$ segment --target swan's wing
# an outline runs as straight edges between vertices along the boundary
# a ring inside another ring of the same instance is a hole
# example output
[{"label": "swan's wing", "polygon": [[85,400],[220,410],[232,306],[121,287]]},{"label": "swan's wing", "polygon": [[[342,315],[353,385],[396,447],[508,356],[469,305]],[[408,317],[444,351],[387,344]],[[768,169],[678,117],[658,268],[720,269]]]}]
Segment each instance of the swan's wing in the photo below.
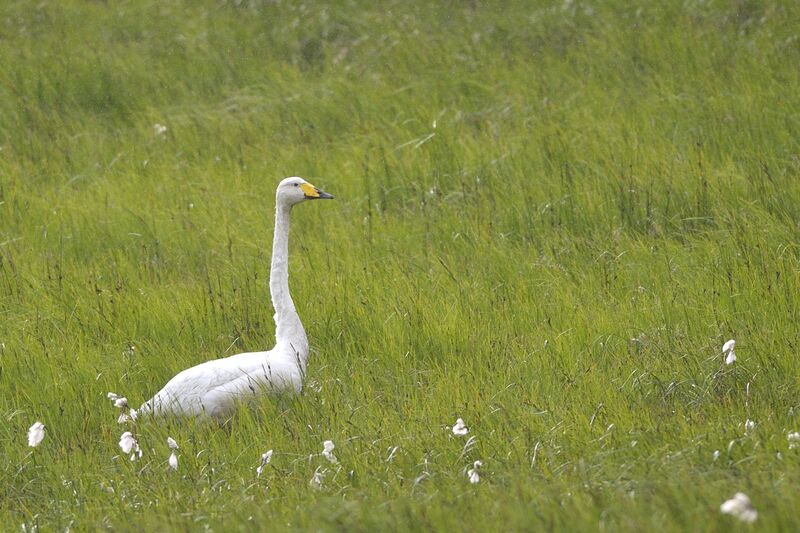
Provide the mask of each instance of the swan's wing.
[{"label": "swan's wing", "polygon": [[223,416],[232,410],[237,402],[253,398],[261,394],[285,391],[300,392],[302,385],[302,376],[298,367],[279,361],[272,361],[268,360],[239,370],[238,377],[221,384],[209,390],[203,397],[201,401],[206,413],[212,416]]},{"label": "swan's wing", "polygon": [[208,361],[181,371],[176,375],[156,394],[139,409],[140,414],[192,416],[202,415],[205,410],[201,400],[209,391],[239,378],[243,375],[242,369],[246,369],[267,360],[269,352],[250,352],[235,355],[230,357]]},{"label": "swan's wing", "polygon": [[265,391],[292,390],[299,392],[303,380],[298,366],[272,356],[272,352],[248,352],[226,358],[209,361],[182,371],[170,380],[152,399],[145,403],[139,411],[140,415],[148,413],[159,415],[197,416],[201,415],[222,416],[233,408],[237,400],[242,400]]}]

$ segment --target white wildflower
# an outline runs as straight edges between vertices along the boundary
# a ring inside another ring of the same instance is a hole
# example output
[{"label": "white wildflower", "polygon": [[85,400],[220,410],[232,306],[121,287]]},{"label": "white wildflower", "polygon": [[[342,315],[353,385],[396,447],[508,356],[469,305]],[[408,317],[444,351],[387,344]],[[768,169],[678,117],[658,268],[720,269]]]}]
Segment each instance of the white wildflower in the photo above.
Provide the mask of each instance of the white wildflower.
[{"label": "white wildflower", "polygon": [[133,410],[129,409],[128,401],[126,397],[122,397],[110,391],[107,395],[108,399],[113,402],[114,407],[119,408],[121,412],[120,413],[117,420],[118,424],[124,424],[133,420]]},{"label": "white wildflower", "polygon": [[723,344],[722,351],[724,353],[726,353],[734,349],[736,340],[732,339],[727,341]]},{"label": "white wildflower", "polygon": [[261,475],[263,471],[265,466],[270,463],[273,454],[273,450],[271,449],[261,455],[261,462],[260,466],[256,468],[257,477]]},{"label": "white wildflower", "polygon": [[320,470],[320,467],[317,467],[309,483],[313,488],[320,489],[322,486],[325,470]]},{"label": "white wildflower", "polygon": [[177,470],[178,466],[178,459],[174,451],[173,452],[172,451],[168,460],[169,467],[173,470]]},{"label": "white wildflower", "polygon": [[725,355],[725,364],[730,365],[736,361],[736,355],[734,350],[735,344],[735,340],[731,339],[724,343],[722,350],[723,355]]},{"label": "white wildflower", "polygon": [[128,403],[127,398],[123,397],[119,397],[114,400],[114,405],[115,407],[123,409],[128,407]]},{"label": "white wildflower", "polygon": [[139,458],[142,456],[142,452],[136,440],[131,432],[127,431],[123,433],[119,442],[119,445],[124,454],[131,454],[130,458],[132,461],[136,459],[137,453]]},{"label": "white wildflower", "polygon": [[38,421],[29,428],[28,433],[28,447],[36,447],[41,443],[45,436],[45,425]]},{"label": "white wildflower", "polygon": [[749,419],[747,419],[745,423],[745,433],[748,434],[752,432],[755,428],[756,424],[755,422]]},{"label": "white wildflower", "polygon": [[161,136],[165,134],[168,128],[162,124],[156,123],[153,127],[154,132],[156,136]]},{"label": "white wildflower", "polygon": [[712,455],[712,459],[713,461],[717,461],[718,460],[720,456],[720,452],[719,450],[715,450]]},{"label": "white wildflower", "polygon": [[480,460],[476,460],[473,465],[473,468],[468,470],[467,474],[471,484],[477,484],[480,480],[480,476],[478,471],[483,465]]},{"label": "white wildflower", "polygon": [[452,434],[459,436],[463,436],[469,433],[469,429],[461,418],[457,418],[455,425],[452,428]]},{"label": "white wildflower", "polygon": [[740,520],[747,523],[752,523],[757,519],[758,515],[748,496],[738,491],[733,497],[733,498],[726,501],[720,506],[720,511],[724,514],[728,514],[736,517]]},{"label": "white wildflower", "polygon": [[136,441],[131,432],[125,431],[121,436],[119,443],[121,450],[126,454],[130,453],[136,444]]},{"label": "white wildflower", "polygon": [[329,461],[334,464],[338,462],[336,457],[332,452],[335,447],[334,443],[330,440],[326,440],[323,444],[324,450],[323,448],[322,455]]},{"label": "white wildflower", "polygon": [[794,449],[800,446],[800,432],[790,432],[787,436],[789,443],[789,449]]},{"label": "white wildflower", "polygon": [[178,444],[172,437],[168,436],[167,441],[168,447],[172,450],[170,456],[168,460],[169,467],[173,470],[177,470],[178,466],[178,458],[175,452],[178,448]]}]

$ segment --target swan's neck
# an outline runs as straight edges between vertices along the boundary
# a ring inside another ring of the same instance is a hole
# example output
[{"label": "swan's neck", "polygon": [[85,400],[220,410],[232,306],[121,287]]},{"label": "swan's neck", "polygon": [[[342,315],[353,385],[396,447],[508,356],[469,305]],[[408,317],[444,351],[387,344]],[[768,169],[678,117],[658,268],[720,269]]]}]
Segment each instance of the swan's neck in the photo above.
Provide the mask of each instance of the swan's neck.
[{"label": "swan's neck", "polygon": [[275,314],[277,348],[289,349],[298,360],[299,364],[304,368],[308,354],[308,341],[303,327],[289,292],[288,275],[288,243],[291,207],[278,203],[276,209],[276,217],[270,278],[270,292]]}]

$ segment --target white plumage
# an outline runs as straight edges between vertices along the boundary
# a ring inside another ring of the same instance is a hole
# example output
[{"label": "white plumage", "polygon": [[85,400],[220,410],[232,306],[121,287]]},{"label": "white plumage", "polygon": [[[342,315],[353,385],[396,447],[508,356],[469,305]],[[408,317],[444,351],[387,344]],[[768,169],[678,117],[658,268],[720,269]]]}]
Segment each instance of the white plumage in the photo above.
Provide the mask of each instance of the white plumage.
[{"label": "white plumage", "polygon": [[276,333],[276,346],[270,351],[241,353],[230,357],[209,361],[184,370],[171,379],[161,390],[132,414],[136,417],[143,415],[161,416],[170,415],[182,417],[207,416],[223,419],[230,415],[237,402],[265,392],[290,391],[300,392],[309,350],[306,334],[289,293],[288,278],[288,242],[290,213],[293,206],[307,199],[328,199],[333,197],[298,177],[289,177],[279,183],[276,194],[276,217],[270,278],[270,292],[275,313]]}]

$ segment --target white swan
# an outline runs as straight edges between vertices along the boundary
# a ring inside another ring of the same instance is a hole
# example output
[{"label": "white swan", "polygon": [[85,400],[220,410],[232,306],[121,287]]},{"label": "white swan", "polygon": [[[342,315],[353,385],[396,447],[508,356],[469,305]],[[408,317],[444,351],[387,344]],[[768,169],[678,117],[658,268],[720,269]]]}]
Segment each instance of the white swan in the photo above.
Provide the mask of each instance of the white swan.
[{"label": "white swan", "polygon": [[153,397],[132,413],[134,418],[144,415],[160,416],[171,415],[181,417],[206,416],[223,419],[229,416],[238,401],[265,391],[301,391],[309,349],[307,337],[289,292],[288,277],[288,241],[291,209],[296,204],[309,199],[333,199],[331,195],[320,190],[299,177],[290,177],[281,181],[276,191],[276,216],[270,277],[270,292],[275,313],[276,333],[276,346],[270,351],[243,353],[206,362],[182,371],[175,376]]}]

